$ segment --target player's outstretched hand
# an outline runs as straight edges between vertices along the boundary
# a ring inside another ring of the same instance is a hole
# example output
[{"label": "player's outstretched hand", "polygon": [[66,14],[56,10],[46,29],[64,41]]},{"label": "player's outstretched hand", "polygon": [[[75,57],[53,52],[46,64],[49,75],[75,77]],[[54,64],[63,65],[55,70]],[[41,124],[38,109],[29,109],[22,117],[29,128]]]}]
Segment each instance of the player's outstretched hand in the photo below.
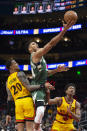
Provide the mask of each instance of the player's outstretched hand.
[{"label": "player's outstretched hand", "polygon": [[8,115],[6,117],[6,127],[11,121],[11,117],[12,116]]},{"label": "player's outstretched hand", "polygon": [[69,69],[69,67],[67,67],[64,65],[61,66],[60,64],[57,68],[58,73],[59,72],[68,71]]},{"label": "player's outstretched hand", "polygon": [[63,26],[67,31],[73,24],[74,26],[75,22],[74,20],[69,20],[68,23],[65,24],[63,20],[62,23],[63,21]]},{"label": "player's outstretched hand", "polygon": [[51,90],[55,90],[54,86],[53,86],[48,82],[45,83],[45,88]]}]

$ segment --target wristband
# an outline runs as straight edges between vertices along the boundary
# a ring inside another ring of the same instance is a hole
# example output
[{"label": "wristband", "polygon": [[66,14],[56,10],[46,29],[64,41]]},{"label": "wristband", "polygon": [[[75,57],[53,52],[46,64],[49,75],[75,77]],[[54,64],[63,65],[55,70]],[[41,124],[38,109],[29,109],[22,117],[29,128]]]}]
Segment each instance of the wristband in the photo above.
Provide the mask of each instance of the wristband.
[{"label": "wristband", "polygon": [[44,89],[45,88],[45,84],[41,84],[40,87],[40,89]]}]

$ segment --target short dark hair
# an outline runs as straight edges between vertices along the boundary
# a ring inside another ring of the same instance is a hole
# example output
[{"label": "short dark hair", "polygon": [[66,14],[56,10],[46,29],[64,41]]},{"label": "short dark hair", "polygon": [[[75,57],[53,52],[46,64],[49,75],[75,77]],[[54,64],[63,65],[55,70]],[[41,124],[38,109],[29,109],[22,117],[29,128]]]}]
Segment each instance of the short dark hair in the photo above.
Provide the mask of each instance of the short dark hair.
[{"label": "short dark hair", "polygon": [[26,43],[26,52],[28,52],[28,49],[31,42],[34,42],[32,40],[28,40]]},{"label": "short dark hair", "polygon": [[13,58],[9,59],[11,60],[6,61],[6,65],[5,63],[6,67],[6,69],[10,70],[8,69],[10,68]]},{"label": "short dark hair", "polygon": [[31,39],[32,40],[28,40],[26,43],[26,47],[24,48],[26,48],[26,52],[28,52],[28,49],[31,43],[33,42],[37,43],[35,40]]},{"label": "short dark hair", "polygon": [[75,89],[76,91],[76,85],[74,83],[70,83],[65,86],[65,91],[71,86],[73,86]]}]

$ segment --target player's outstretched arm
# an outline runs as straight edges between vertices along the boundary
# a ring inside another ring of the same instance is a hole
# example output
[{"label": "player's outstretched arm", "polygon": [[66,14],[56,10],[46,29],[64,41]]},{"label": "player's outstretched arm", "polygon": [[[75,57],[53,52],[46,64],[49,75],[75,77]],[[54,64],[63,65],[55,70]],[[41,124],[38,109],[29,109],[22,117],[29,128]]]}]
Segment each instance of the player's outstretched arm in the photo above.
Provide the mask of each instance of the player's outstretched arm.
[{"label": "player's outstretched arm", "polygon": [[49,83],[45,83],[45,85],[30,85],[30,84],[24,72],[18,72],[18,75],[17,75],[19,79],[25,88],[27,88],[27,90],[31,91],[29,92],[40,89],[46,87],[44,88],[49,88],[50,90],[54,90],[55,88]]},{"label": "player's outstretched arm", "polygon": [[61,97],[56,97],[53,99],[49,99],[48,102],[49,105],[58,104],[56,105],[61,105],[62,100]]},{"label": "player's outstretched arm", "polygon": [[76,102],[76,113],[75,114],[71,112],[70,108],[72,107],[67,108],[67,111],[70,115],[71,113],[72,118],[78,122],[80,121],[81,117],[81,116],[80,103]]},{"label": "player's outstretched arm", "polygon": [[[44,47],[40,49],[36,52],[34,53],[33,58],[34,59],[33,62],[34,62],[36,58],[37,63],[41,58],[41,57],[50,51],[52,47],[56,45],[62,38],[66,32],[74,23],[74,21],[69,21],[65,26],[64,24],[64,29],[57,35],[50,40],[51,41],[47,43]],[[39,59],[39,60],[38,61],[38,59]],[[36,62],[35,61],[35,63],[36,63]]]},{"label": "player's outstretched arm", "polygon": [[48,72],[48,76],[54,75],[55,74],[59,72],[68,71],[69,69],[69,67],[64,66],[66,65],[61,66],[61,65],[56,68],[58,69],[50,70],[46,71]]},{"label": "player's outstretched arm", "polygon": [[46,102],[49,104],[47,105],[51,105],[56,104],[60,106],[62,102],[62,98],[60,97],[55,97],[54,99],[50,99],[50,90],[48,88],[46,91]]}]

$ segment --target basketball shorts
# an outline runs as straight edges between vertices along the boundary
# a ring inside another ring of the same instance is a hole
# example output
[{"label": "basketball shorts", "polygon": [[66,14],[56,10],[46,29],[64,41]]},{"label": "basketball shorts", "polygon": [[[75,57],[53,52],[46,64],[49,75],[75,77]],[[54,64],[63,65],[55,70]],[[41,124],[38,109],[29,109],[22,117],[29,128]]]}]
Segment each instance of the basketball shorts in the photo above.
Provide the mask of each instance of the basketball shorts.
[{"label": "basketball shorts", "polygon": [[63,124],[57,121],[54,121],[52,127],[51,131],[76,131],[76,129],[73,124]]},{"label": "basketball shorts", "polygon": [[29,121],[27,120],[32,121],[33,121],[35,116],[35,110],[33,100],[31,97],[27,97],[25,98],[17,99],[15,102],[15,110],[16,122],[24,122],[25,120]]}]

